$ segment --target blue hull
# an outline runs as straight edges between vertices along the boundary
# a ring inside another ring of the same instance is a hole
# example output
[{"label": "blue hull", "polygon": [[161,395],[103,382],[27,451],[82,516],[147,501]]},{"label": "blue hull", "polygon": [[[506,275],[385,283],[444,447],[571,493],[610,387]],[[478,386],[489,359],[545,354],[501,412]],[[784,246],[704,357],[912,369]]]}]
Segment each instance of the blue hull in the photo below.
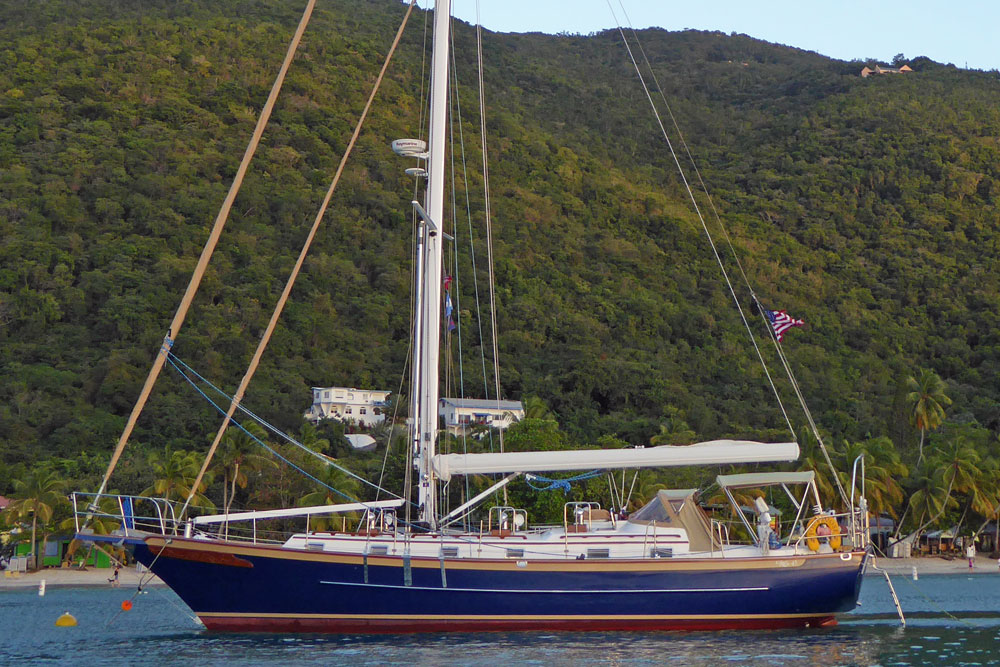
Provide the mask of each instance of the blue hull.
[{"label": "blue hull", "polygon": [[135,557],[161,578],[192,608],[209,629],[238,631],[383,632],[462,630],[590,629],[594,630],[764,628],[834,624],[836,614],[854,609],[863,573],[864,553],[707,560],[688,559],[553,561],[515,561],[353,556],[240,544],[153,537],[134,547]]}]

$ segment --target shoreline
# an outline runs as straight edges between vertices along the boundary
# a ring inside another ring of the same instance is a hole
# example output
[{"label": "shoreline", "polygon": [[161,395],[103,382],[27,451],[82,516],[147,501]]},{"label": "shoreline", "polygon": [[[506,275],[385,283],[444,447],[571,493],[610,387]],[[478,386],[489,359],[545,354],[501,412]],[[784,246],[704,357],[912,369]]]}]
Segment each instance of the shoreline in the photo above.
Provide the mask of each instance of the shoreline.
[{"label": "shoreline", "polygon": [[[8,576],[8,572],[4,571],[0,577],[0,591],[39,588],[44,579],[46,588],[91,587],[116,588],[108,581],[113,575],[113,568],[92,568],[82,569],[73,568],[45,568],[39,571]],[[140,572],[134,567],[124,567],[119,572],[119,589],[135,589],[140,582],[140,578],[147,579],[144,588],[153,587],[166,587],[162,580],[148,572]]]},{"label": "shoreline", "polygon": [[[866,571],[866,576],[881,576],[882,570],[893,576],[912,576],[915,567],[918,575],[1000,575],[1000,566],[997,561],[983,556],[976,556],[974,568],[969,569],[967,559],[956,557],[950,560],[937,556],[892,559],[880,557],[874,560],[877,571],[870,564]],[[42,581],[46,581],[46,588],[75,587],[99,587],[114,588],[108,581],[114,571],[109,568],[89,568],[82,570],[71,568],[47,568],[36,572],[8,576],[6,570],[0,578],[0,591],[39,588]],[[138,571],[134,566],[120,569],[118,588],[130,589],[138,586],[141,577],[151,577],[143,587],[165,587],[164,583],[157,577]]]},{"label": "shoreline", "polygon": [[949,560],[939,556],[932,556],[901,558],[893,558],[879,557],[873,560],[878,570],[873,569],[871,561],[866,571],[866,576],[882,576],[880,572],[884,571],[894,576],[912,576],[915,567],[918,575],[936,575],[940,574],[955,575],[1000,575],[1000,568],[998,561],[978,554],[974,560],[975,568],[969,568],[967,559],[963,557],[955,557]]}]

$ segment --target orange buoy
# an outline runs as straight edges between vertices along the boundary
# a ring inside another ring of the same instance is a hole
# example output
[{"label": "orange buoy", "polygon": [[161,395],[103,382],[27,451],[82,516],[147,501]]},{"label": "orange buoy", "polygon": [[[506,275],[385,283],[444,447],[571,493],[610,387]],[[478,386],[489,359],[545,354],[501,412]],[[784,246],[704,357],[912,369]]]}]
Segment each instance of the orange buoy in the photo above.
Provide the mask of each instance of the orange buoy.
[{"label": "orange buoy", "polygon": [[126,599],[127,600],[122,601],[121,606],[121,607],[123,611],[127,611],[131,610],[132,606],[132,602],[131,601]]}]

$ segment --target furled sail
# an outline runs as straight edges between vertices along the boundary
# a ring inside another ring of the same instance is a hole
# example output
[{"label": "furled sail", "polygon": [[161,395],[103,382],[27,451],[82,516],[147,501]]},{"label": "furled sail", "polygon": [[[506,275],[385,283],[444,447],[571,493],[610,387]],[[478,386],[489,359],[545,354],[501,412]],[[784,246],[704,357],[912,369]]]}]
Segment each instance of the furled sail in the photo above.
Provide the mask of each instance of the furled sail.
[{"label": "furled sail", "polygon": [[775,443],[729,440],[715,440],[686,446],[668,445],[635,449],[578,450],[436,455],[432,460],[434,471],[443,480],[447,481],[453,475],[497,473],[586,470],[594,468],[607,469],[640,468],[694,465],[717,465],[795,461],[799,455],[799,448],[796,442]]}]

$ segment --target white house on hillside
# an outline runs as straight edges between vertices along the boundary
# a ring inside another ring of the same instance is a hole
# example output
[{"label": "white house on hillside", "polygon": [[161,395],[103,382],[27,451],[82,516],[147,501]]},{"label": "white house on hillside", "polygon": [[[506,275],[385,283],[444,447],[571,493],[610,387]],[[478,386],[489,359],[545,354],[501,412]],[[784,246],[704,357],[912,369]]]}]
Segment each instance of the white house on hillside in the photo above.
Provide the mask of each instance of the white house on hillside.
[{"label": "white house on hillside", "polygon": [[360,425],[370,427],[384,421],[386,408],[391,391],[374,390],[340,387],[313,387],[313,404],[305,414],[304,418],[315,423],[325,419],[334,419],[344,421],[350,420]]},{"label": "white house on hillside", "polygon": [[453,434],[461,434],[476,424],[499,429],[505,429],[512,423],[524,419],[525,413],[521,401],[450,398],[441,398],[439,404],[439,415],[444,418],[447,431]]}]

